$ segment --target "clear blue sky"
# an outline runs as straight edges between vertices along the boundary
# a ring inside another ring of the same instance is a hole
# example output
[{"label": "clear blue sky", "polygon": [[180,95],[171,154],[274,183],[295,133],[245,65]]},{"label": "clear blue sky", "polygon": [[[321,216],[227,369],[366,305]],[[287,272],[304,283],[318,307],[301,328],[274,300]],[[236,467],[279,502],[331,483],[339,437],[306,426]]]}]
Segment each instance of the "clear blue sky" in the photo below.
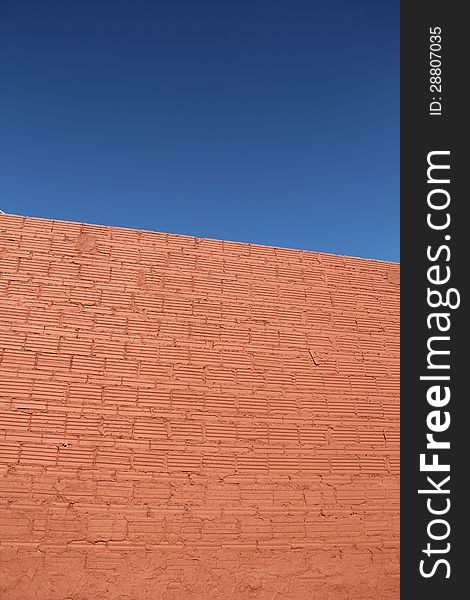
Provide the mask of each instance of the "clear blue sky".
[{"label": "clear blue sky", "polygon": [[399,259],[399,0],[347,0],[320,2],[313,0],[0,0],[0,209],[10,213],[162,231],[391,260]]}]

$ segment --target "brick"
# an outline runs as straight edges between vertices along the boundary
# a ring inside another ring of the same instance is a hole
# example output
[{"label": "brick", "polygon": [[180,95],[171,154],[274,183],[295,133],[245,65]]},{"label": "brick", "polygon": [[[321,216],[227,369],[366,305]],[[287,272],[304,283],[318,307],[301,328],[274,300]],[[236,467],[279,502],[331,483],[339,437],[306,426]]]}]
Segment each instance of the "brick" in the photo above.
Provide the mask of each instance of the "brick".
[{"label": "brick", "polygon": [[19,583],[1,590],[6,600],[30,597],[32,584],[37,600],[83,595],[152,598],[258,597],[397,600],[399,587],[399,265],[384,262],[158,233],[4,215],[0,215],[2,274],[0,413],[0,530],[6,578]]}]

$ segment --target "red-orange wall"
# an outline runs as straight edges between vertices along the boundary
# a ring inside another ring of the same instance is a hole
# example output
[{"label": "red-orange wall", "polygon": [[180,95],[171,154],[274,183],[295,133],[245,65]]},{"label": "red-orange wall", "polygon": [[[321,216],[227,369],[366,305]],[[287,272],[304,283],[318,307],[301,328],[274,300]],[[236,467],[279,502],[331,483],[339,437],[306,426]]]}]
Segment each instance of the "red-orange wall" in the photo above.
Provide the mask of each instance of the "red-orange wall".
[{"label": "red-orange wall", "polygon": [[399,309],[398,264],[156,233],[11,216],[0,216],[0,348],[0,548],[2,600],[184,600],[188,599],[333,600],[398,600],[399,495]]}]

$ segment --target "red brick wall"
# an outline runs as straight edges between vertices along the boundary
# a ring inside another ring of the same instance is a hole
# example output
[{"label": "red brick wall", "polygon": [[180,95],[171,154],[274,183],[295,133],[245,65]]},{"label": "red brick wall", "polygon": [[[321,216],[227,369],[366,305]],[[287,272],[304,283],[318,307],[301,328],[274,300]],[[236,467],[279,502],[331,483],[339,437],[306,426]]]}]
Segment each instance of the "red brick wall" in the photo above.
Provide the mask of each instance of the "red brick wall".
[{"label": "red brick wall", "polygon": [[398,264],[148,232],[10,216],[0,216],[1,365],[0,384],[0,519],[1,595],[3,600],[184,600],[188,599],[351,600],[398,599],[399,317]]}]

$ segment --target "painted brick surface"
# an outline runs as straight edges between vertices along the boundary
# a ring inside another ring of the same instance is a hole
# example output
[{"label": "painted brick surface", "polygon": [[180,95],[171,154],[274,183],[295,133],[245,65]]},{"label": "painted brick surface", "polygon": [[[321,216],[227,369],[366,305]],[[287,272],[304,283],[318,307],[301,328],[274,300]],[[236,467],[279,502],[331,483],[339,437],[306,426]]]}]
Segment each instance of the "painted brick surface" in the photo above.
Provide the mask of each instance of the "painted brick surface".
[{"label": "painted brick surface", "polygon": [[192,599],[331,600],[398,600],[399,495],[399,266],[384,262],[147,232],[11,216],[0,216],[0,370],[0,597],[4,600],[181,600]]}]

